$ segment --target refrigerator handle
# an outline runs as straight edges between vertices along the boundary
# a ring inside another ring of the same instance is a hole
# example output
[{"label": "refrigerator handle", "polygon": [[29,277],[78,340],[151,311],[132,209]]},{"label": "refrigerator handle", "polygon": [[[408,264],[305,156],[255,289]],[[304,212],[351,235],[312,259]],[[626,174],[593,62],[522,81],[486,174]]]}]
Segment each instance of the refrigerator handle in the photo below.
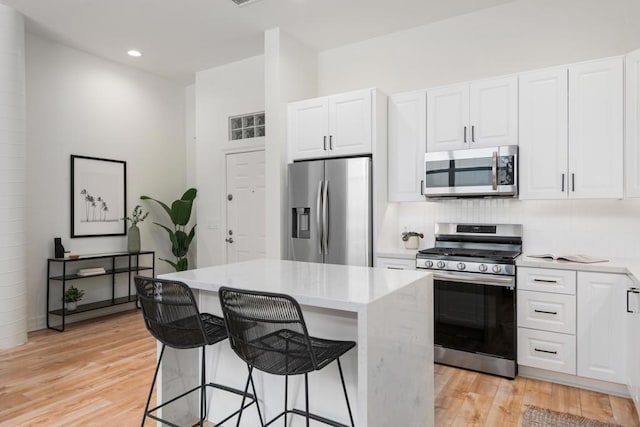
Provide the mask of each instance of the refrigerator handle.
[{"label": "refrigerator handle", "polygon": [[329,222],[328,213],[328,190],[329,180],[324,181],[324,187],[322,201],[322,214],[323,222],[322,226],[323,230],[323,241],[322,245],[324,246],[324,253],[328,254],[329,227],[328,220]]},{"label": "refrigerator handle", "polygon": [[316,205],[316,220],[318,245],[319,254],[322,255],[323,253],[323,233],[321,220],[322,216],[322,195],[323,181],[319,181],[318,184],[317,196]]}]

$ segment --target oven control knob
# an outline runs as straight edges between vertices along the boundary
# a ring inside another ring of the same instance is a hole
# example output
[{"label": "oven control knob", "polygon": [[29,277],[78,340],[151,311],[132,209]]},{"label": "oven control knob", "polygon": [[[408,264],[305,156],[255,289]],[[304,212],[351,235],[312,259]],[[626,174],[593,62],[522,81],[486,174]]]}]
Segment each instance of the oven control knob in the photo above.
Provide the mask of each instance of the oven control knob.
[{"label": "oven control knob", "polygon": [[501,270],[501,266],[497,265],[495,265],[492,267],[492,271],[495,273],[499,273]]},{"label": "oven control knob", "polygon": [[434,267],[433,266],[433,261],[429,260],[426,260],[425,263],[425,267],[430,268]]},{"label": "oven control knob", "polygon": [[460,270],[464,270],[466,267],[467,266],[463,263],[461,262],[457,264],[457,269]]},{"label": "oven control knob", "polygon": [[487,266],[484,264],[480,264],[478,268],[480,272],[486,272],[487,270]]},{"label": "oven control knob", "polygon": [[438,261],[437,263],[437,267],[440,268],[444,268],[446,265],[444,261]]}]

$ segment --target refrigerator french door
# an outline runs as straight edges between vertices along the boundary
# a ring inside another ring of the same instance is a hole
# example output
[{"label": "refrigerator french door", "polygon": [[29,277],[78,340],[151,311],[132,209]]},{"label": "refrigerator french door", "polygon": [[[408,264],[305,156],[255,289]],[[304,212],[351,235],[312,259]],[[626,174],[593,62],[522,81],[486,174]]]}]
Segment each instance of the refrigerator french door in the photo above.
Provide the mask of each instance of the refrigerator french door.
[{"label": "refrigerator french door", "polygon": [[372,266],[372,218],[371,159],[366,157],[297,162],[288,165],[288,179],[289,199],[288,210],[289,220],[288,259],[299,261],[362,266]]}]

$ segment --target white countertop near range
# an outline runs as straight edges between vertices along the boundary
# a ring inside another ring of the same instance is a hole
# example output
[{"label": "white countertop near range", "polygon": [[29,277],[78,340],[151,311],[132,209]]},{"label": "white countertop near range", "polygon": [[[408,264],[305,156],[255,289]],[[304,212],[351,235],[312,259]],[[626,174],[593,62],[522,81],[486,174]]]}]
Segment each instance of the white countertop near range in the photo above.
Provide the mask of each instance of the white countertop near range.
[{"label": "white countertop near range", "polygon": [[516,261],[516,266],[521,267],[547,268],[554,269],[609,273],[626,274],[631,278],[636,285],[640,285],[640,259],[626,258],[611,258],[606,262],[592,263],[590,264],[548,259],[527,257],[526,255],[521,255]]}]

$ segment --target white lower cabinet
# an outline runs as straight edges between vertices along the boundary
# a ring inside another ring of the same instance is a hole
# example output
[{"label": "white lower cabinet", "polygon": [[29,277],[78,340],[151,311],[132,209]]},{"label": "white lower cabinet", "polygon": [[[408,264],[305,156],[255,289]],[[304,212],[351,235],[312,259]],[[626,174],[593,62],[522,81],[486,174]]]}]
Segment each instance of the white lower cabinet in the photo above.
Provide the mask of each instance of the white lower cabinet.
[{"label": "white lower cabinet", "polygon": [[630,284],[630,280],[626,275],[602,273],[578,272],[577,315],[578,326],[577,331],[578,356],[577,363],[577,374],[580,376],[617,383],[625,384],[627,379],[627,340],[626,291]]},{"label": "white lower cabinet", "polygon": [[518,328],[518,364],[538,368],[575,375],[576,373],[576,336],[572,335],[524,328]]},{"label": "white lower cabinet", "polygon": [[416,262],[415,259],[387,258],[389,257],[376,257],[375,262],[375,266],[381,268],[391,269],[398,270],[415,270],[416,266]]},{"label": "white lower cabinet", "polygon": [[627,312],[627,291],[631,286],[631,279],[626,274],[601,273],[535,268],[518,267],[518,365],[571,374],[586,379],[594,379],[619,384],[627,384],[630,378],[627,365],[630,340],[628,334],[630,317]]}]

